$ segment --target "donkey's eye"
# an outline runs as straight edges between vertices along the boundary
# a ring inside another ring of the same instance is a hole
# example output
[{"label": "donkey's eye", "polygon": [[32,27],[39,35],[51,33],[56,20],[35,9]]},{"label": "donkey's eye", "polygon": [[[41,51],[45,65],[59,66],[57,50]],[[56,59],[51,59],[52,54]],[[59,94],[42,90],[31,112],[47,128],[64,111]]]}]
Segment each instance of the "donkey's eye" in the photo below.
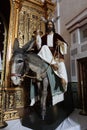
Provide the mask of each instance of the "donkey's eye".
[{"label": "donkey's eye", "polygon": [[22,60],[18,60],[17,63],[22,63],[24,61]]}]

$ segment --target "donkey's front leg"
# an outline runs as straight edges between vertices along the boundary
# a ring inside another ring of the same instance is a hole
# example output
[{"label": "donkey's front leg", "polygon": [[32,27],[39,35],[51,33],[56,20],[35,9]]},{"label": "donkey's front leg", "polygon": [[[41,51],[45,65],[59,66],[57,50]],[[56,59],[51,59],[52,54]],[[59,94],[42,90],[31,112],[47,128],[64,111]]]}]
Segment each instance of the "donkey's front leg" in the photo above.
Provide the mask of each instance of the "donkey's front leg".
[{"label": "donkey's front leg", "polygon": [[46,76],[43,80],[43,85],[42,98],[41,103],[42,109],[42,113],[41,113],[43,121],[46,113],[46,103],[47,93],[48,81],[47,77]]}]

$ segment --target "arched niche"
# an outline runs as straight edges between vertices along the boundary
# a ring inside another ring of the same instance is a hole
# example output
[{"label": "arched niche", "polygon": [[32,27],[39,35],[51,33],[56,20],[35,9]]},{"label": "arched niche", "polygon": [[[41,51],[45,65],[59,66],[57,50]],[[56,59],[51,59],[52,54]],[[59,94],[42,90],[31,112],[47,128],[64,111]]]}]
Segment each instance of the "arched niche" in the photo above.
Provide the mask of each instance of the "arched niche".
[{"label": "arched niche", "polygon": [[5,78],[5,74],[6,62],[6,56],[7,48],[8,34],[9,24],[10,10],[10,1],[8,0],[4,0],[6,1],[0,1],[0,84],[2,85]]}]

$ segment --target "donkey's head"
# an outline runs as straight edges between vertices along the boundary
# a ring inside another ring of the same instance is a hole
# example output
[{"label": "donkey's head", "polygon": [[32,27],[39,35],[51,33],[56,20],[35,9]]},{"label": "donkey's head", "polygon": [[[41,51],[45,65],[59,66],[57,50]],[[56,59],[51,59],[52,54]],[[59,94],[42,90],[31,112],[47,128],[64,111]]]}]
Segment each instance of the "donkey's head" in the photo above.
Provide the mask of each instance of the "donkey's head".
[{"label": "donkey's head", "polygon": [[11,80],[14,85],[20,85],[22,80],[22,76],[24,75],[26,68],[26,63],[25,65],[26,61],[25,59],[26,59],[25,55],[27,51],[29,51],[32,47],[34,43],[34,39],[33,39],[29,42],[25,44],[22,48],[19,47],[19,43],[17,37],[14,42],[13,50],[13,54],[11,60]]}]

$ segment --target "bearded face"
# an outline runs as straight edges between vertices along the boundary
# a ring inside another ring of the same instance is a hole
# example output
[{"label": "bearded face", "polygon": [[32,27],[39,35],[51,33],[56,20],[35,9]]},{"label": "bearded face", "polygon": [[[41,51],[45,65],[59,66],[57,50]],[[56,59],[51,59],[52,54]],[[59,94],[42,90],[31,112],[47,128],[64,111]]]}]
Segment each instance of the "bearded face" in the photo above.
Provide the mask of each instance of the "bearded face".
[{"label": "bearded face", "polygon": [[52,31],[53,31],[53,26],[52,22],[48,22],[47,29],[48,33]]},{"label": "bearded face", "polygon": [[49,32],[53,31],[53,27],[48,27],[48,32]]}]

